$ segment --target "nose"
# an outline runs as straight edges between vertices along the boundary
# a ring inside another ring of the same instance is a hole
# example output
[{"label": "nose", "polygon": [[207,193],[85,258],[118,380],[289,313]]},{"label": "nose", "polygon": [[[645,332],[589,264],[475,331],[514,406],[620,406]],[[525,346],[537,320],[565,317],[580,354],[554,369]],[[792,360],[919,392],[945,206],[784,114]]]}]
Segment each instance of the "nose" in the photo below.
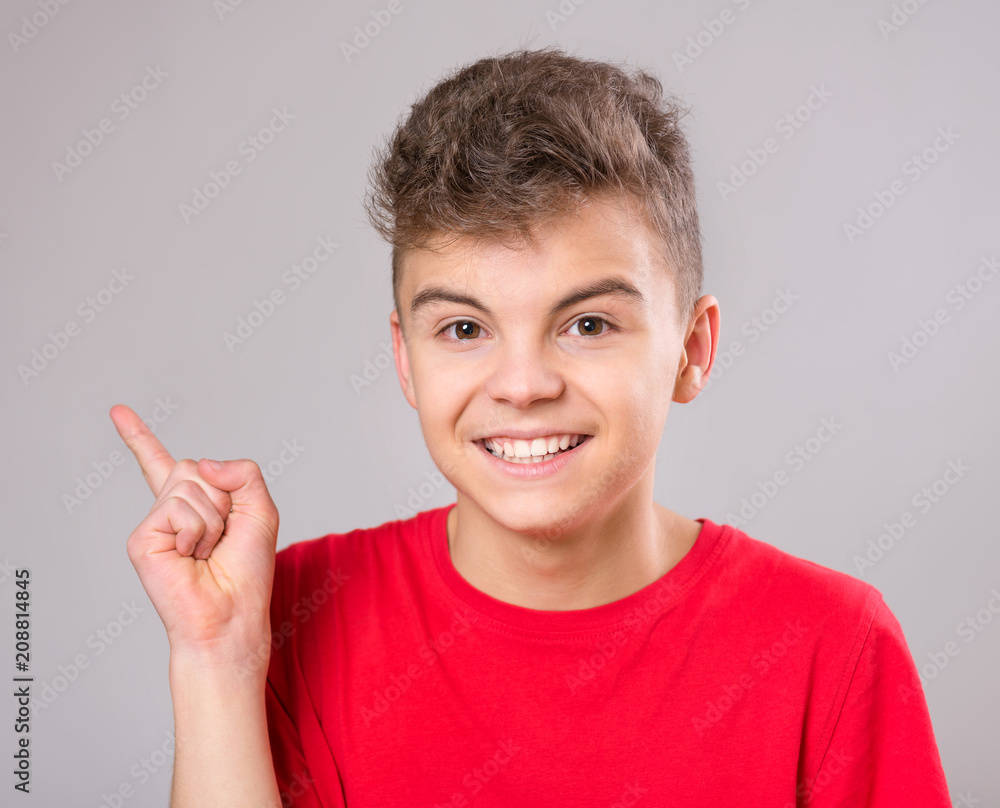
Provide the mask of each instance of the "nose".
[{"label": "nose", "polygon": [[558,398],[565,387],[564,376],[546,347],[541,347],[535,342],[521,341],[508,343],[496,347],[491,358],[493,364],[485,385],[485,390],[492,399],[507,403],[517,408],[526,408],[538,401]]}]

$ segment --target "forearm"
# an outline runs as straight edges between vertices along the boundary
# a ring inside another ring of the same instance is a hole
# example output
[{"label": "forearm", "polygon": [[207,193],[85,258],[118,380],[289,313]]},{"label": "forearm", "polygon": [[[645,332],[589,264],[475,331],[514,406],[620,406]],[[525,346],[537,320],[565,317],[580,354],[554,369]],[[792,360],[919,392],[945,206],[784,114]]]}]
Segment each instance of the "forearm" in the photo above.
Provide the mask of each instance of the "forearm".
[{"label": "forearm", "polygon": [[241,677],[235,668],[214,667],[171,653],[170,681],[175,727],[175,756],[170,808],[282,808],[269,743],[264,697],[266,668],[253,677]]}]

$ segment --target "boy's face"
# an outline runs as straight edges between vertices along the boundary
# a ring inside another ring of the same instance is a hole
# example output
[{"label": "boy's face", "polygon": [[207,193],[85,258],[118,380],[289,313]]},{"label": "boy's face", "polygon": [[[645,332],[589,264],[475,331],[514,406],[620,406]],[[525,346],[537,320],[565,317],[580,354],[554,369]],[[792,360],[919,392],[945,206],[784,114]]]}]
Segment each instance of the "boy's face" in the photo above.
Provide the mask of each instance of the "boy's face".
[{"label": "boy's face", "polygon": [[[406,398],[418,411],[423,435],[433,460],[457,490],[491,518],[512,530],[557,533],[646,498],[651,503],[654,460],[671,401],[690,402],[704,385],[718,338],[718,304],[711,295],[700,298],[689,318],[678,319],[671,274],[658,258],[654,230],[611,201],[594,201],[539,231],[535,246],[514,250],[498,244],[458,240],[438,251],[408,251],[399,294],[406,339],[396,309],[390,317],[397,370]],[[488,454],[482,438],[511,436],[525,430],[534,435],[589,435],[587,441],[547,462],[528,465],[511,463]],[[574,293],[600,283],[619,284],[633,292],[606,293],[558,306]]]}]

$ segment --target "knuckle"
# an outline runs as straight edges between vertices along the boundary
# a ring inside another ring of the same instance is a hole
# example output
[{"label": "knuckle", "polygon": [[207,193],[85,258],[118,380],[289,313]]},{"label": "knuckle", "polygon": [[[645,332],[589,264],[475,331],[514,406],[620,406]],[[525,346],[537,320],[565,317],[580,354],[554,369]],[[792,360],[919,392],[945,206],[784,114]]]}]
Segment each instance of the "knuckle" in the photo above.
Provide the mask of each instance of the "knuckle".
[{"label": "knuckle", "polygon": [[172,459],[169,453],[165,448],[161,446],[152,450],[150,457],[152,461],[157,463],[166,462],[170,462]]},{"label": "knuckle", "polygon": [[194,480],[189,478],[178,481],[176,485],[171,489],[171,494],[175,496],[184,496],[184,498],[196,497],[202,491],[202,487]]},{"label": "knuckle", "polygon": [[208,515],[208,529],[215,535],[220,535],[224,532],[226,524],[226,519],[218,510],[212,509]]},{"label": "knuckle", "polygon": [[215,511],[220,512],[228,512],[231,506],[232,499],[229,492],[209,486],[205,492],[210,503]]},{"label": "knuckle", "polygon": [[190,458],[185,458],[178,461],[177,462],[174,470],[189,476],[197,476],[197,462]]},{"label": "knuckle", "polygon": [[166,510],[176,513],[190,509],[190,505],[186,499],[171,492],[161,503],[160,507]]}]

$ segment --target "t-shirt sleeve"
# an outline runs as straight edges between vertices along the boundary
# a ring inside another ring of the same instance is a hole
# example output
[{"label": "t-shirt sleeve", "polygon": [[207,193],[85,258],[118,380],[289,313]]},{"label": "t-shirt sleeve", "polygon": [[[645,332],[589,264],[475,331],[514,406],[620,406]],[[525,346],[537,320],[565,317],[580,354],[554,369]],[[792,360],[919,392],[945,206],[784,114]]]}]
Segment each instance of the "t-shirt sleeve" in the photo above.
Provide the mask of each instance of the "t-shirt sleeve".
[{"label": "t-shirt sleeve", "polygon": [[799,788],[799,805],[811,808],[894,808],[905,805],[909,808],[951,808],[946,781],[921,681],[898,620],[879,595],[872,622],[849,681],[844,701],[835,721],[828,746],[818,768]]},{"label": "t-shirt sleeve", "polygon": [[[326,771],[312,771],[306,749],[319,742],[327,754],[325,739],[314,737],[321,733],[316,714],[302,715],[301,710],[313,710],[301,674],[295,662],[295,631],[286,639],[282,633],[282,625],[295,627],[293,616],[287,607],[291,600],[285,558],[279,558],[276,564],[270,610],[272,638],[281,637],[283,642],[273,641],[265,688],[265,704],[271,754],[282,806],[292,805],[296,808],[342,808],[343,804],[339,773],[333,765]],[[304,744],[299,724],[307,723],[310,744]]]}]

